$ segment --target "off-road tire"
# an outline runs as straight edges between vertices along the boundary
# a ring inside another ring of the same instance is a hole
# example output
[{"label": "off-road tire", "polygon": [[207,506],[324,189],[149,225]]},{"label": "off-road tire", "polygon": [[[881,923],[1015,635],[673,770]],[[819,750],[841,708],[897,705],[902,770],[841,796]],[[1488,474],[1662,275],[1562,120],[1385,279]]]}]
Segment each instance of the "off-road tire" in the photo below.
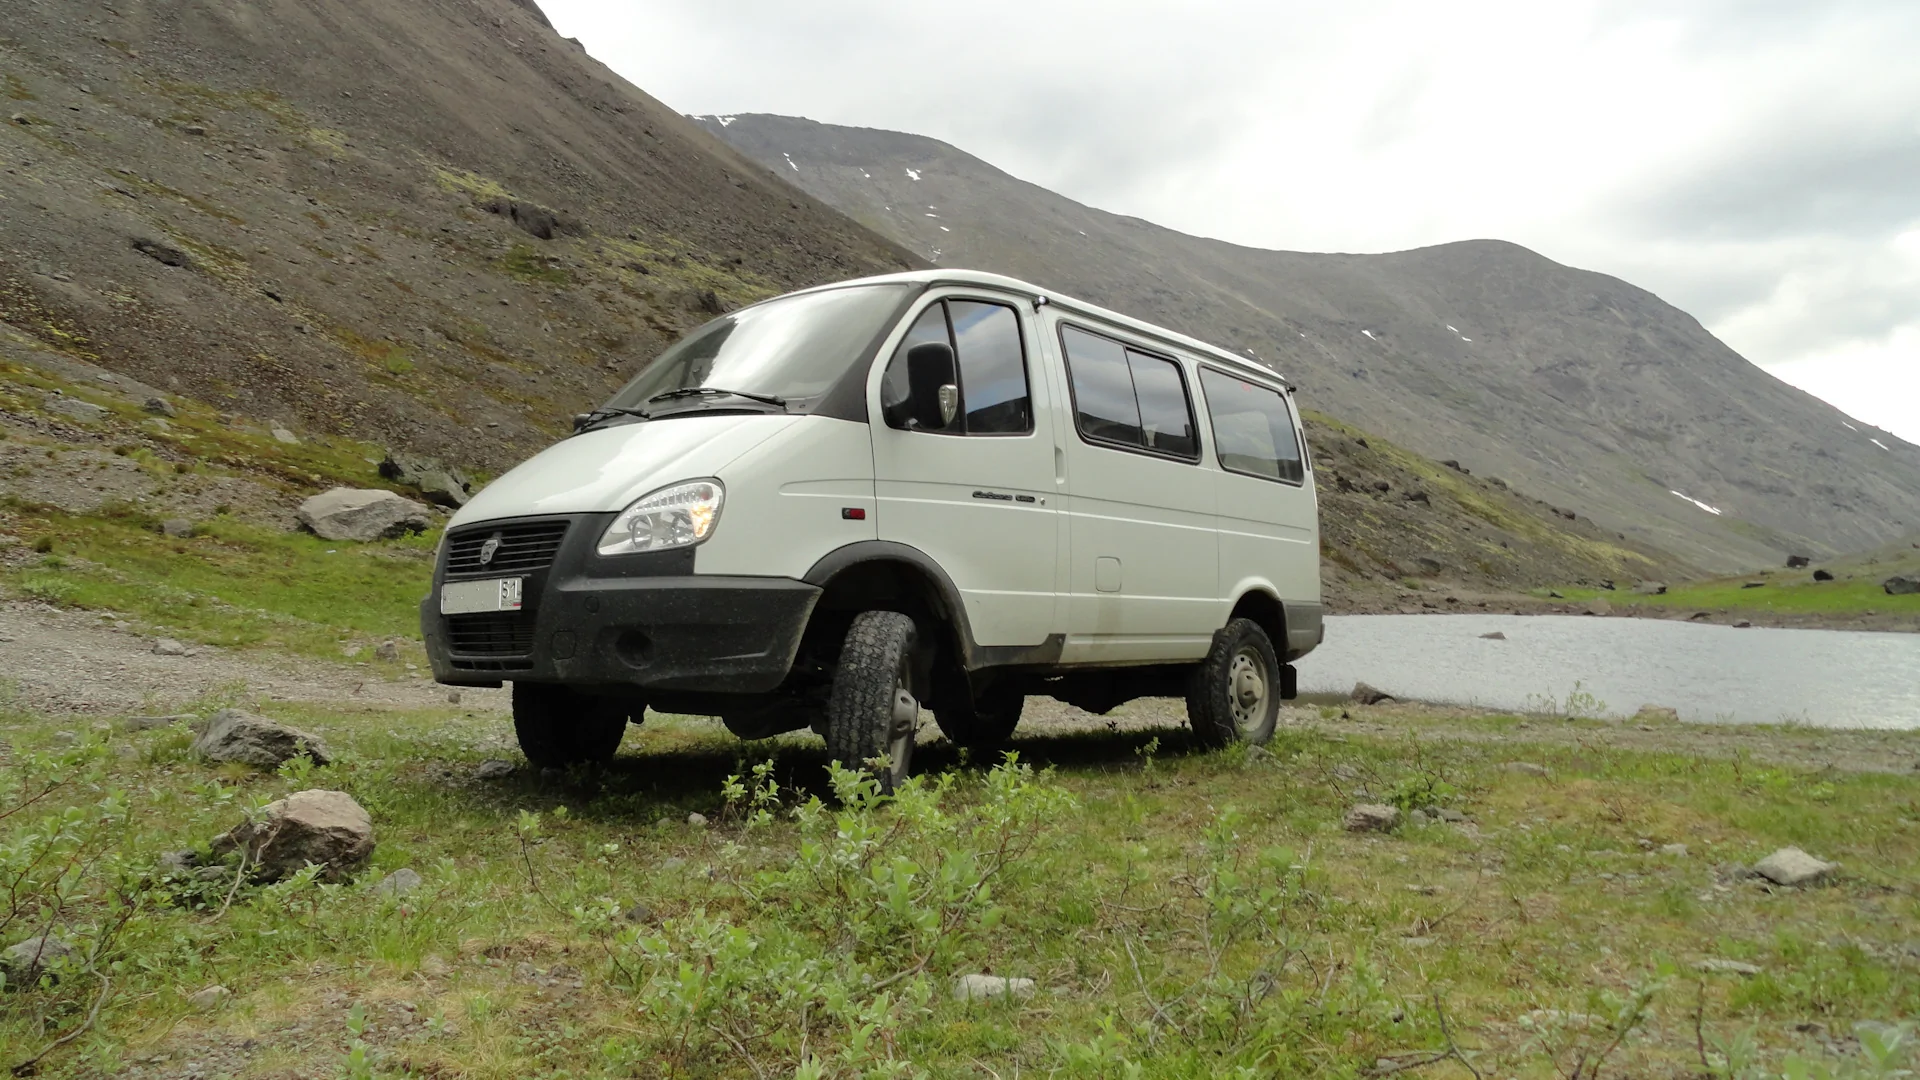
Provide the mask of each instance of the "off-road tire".
[{"label": "off-road tire", "polygon": [[632,704],[591,696],[565,686],[515,682],[512,691],[512,709],[515,730],[521,750],[531,765],[541,769],[603,764],[613,759],[632,716],[642,715],[642,710]]},{"label": "off-road tire", "polygon": [[826,739],[829,757],[845,767],[869,770],[884,791],[893,792],[908,774],[919,708],[911,693],[912,656],[916,641],[915,622],[907,615],[889,611],[868,611],[856,615],[847,633],[835,671],[827,710]]},{"label": "off-road tire", "polygon": [[979,696],[969,699],[962,697],[935,711],[935,719],[942,733],[956,746],[974,748],[990,748],[1004,745],[1015,731],[1024,707],[1025,695],[1003,687],[996,687]]},{"label": "off-road tire", "polygon": [[1187,700],[1188,722],[1198,743],[1216,748],[1238,742],[1262,745],[1271,738],[1277,721],[1282,685],[1279,661],[1269,636],[1256,622],[1241,618],[1232,620],[1215,634],[1210,651],[1189,678]]}]

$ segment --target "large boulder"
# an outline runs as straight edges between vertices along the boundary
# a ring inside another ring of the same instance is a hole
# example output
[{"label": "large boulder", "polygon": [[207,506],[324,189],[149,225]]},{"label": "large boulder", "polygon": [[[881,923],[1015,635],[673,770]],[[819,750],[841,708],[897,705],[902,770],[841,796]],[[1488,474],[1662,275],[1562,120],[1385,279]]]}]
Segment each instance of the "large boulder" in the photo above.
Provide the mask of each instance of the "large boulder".
[{"label": "large boulder", "polygon": [[245,822],[215,840],[212,847],[216,855],[239,851],[252,869],[253,881],[267,883],[284,879],[311,863],[322,867],[321,878],[330,881],[345,880],[369,861],[375,846],[372,821],[366,810],[344,792],[307,789],[267,805],[256,819]]},{"label": "large boulder", "polygon": [[1920,579],[1896,576],[1883,581],[1883,591],[1888,595],[1909,595],[1920,594]]},{"label": "large boulder", "polygon": [[1393,696],[1362,681],[1356,683],[1350,695],[1350,699],[1356,704],[1367,705],[1379,704],[1396,700]]},{"label": "large boulder", "polygon": [[339,487],[309,498],[298,508],[297,519],[301,525],[325,539],[337,541],[368,542],[422,532],[431,526],[432,519],[427,509],[391,491]]},{"label": "large boulder", "polygon": [[1818,883],[1830,877],[1839,869],[1838,864],[1826,862],[1810,855],[1797,847],[1788,847],[1777,850],[1751,868],[1753,874],[1777,885],[1791,887]]},{"label": "large boulder", "polygon": [[229,708],[213,715],[192,746],[193,752],[207,760],[217,762],[236,762],[263,769],[272,769],[304,753],[320,766],[331,763],[330,752],[318,736],[281,725],[264,717]]},{"label": "large boulder", "polygon": [[1397,807],[1381,804],[1363,804],[1354,805],[1346,815],[1343,822],[1344,828],[1350,832],[1389,832],[1398,825],[1400,816]]},{"label": "large boulder", "polygon": [[464,506],[472,496],[472,481],[459,469],[443,465],[439,461],[389,450],[379,466],[379,473],[383,478],[416,488],[430,502],[453,509]]}]

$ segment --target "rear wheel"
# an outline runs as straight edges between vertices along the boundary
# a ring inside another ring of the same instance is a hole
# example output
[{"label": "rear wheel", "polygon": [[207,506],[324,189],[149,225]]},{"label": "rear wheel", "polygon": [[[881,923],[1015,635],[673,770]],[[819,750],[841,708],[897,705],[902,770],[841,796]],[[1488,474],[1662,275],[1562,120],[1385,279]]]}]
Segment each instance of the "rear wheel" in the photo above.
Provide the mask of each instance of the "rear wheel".
[{"label": "rear wheel", "polygon": [[856,615],[848,632],[835,671],[828,708],[826,740],[830,756],[844,766],[866,769],[878,780],[883,791],[893,792],[907,778],[919,717],[919,704],[912,692],[911,663],[916,637],[914,622],[908,615],[887,611],[868,611]]},{"label": "rear wheel", "polygon": [[591,696],[568,687],[550,684],[514,683],[512,697],[514,725],[520,747],[530,763],[539,768],[565,768],[572,765],[605,763],[613,759],[632,716],[642,715],[642,709],[630,703]]},{"label": "rear wheel", "polygon": [[1281,698],[1280,664],[1269,637],[1257,623],[1243,618],[1233,620],[1215,635],[1211,650],[1190,678],[1187,699],[1189,723],[1197,739],[1207,746],[1222,746],[1235,742],[1262,744],[1272,738]]},{"label": "rear wheel", "polygon": [[963,747],[995,747],[1003,744],[1013,735],[1023,710],[1025,695],[1010,687],[997,686],[976,697],[963,697],[942,708],[936,709],[935,718],[943,734],[955,745]]}]

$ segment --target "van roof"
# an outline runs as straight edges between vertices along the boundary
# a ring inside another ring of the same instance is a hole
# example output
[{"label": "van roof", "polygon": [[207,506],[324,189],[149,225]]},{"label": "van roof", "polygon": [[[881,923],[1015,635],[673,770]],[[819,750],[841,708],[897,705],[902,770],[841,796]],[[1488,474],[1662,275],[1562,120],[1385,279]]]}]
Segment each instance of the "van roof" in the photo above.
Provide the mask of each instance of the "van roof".
[{"label": "van roof", "polygon": [[890,283],[920,284],[929,287],[944,285],[973,285],[1018,294],[1182,348],[1223,364],[1278,381],[1292,390],[1292,381],[1257,358],[1237,354],[1161,326],[1045,289],[1025,281],[993,273],[955,268],[940,268],[845,280],[798,291],[814,292],[856,285]]}]

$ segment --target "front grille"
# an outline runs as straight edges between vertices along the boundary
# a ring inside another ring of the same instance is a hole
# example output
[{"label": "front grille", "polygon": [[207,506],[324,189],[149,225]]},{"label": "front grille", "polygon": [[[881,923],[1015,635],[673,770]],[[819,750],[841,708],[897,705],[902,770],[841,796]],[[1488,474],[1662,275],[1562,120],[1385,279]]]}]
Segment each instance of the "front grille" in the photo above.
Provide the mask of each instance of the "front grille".
[{"label": "front grille", "polygon": [[[529,573],[545,569],[552,563],[569,527],[568,521],[543,521],[529,523],[477,527],[462,531],[448,540],[447,570],[448,576],[491,574]],[[490,540],[500,541],[489,559],[483,563],[481,557]]]},{"label": "front grille", "polygon": [[452,615],[447,617],[448,650],[455,655],[504,657],[529,655],[533,652],[534,618],[529,612],[508,612]]}]

